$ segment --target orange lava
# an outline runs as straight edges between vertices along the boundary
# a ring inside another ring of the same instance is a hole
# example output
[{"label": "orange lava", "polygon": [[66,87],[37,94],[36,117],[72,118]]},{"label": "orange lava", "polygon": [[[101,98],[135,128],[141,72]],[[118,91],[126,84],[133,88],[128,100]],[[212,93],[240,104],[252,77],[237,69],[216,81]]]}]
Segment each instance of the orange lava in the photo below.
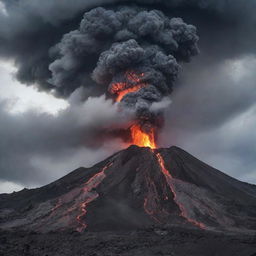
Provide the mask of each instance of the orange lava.
[{"label": "orange lava", "polygon": [[[120,102],[124,97],[126,95],[129,93],[136,92],[142,88],[144,88],[149,85],[148,84],[143,82],[142,78],[143,78],[145,74],[143,73],[137,73],[133,71],[126,71],[124,75],[124,77],[125,77],[123,82],[117,82],[112,84],[109,92],[113,95],[117,96],[116,97],[115,101]],[[152,127],[148,133],[144,132],[138,124],[135,124],[130,127],[131,139],[131,144],[136,145],[140,147],[150,147],[151,149],[155,149],[156,147],[155,136],[155,129],[153,128]]]},{"label": "orange lava", "polygon": [[142,131],[139,125],[135,124],[130,127],[132,142],[133,145],[136,145],[140,147],[150,147],[151,149],[155,149],[156,147],[154,130],[153,127],[149,133],[146,133]]},{"label": "orange lava", "polygon": [[83,218],[86,214],[87,213],[87,209],[86,209],[88,204],[98,198],[99,195],[96,191],[92,192],[93,188],[94,189],[104,180],[106,176],[105,172],[108,168],[112,166],[113,163],[110,163],[103,167],[103,168],[100,172],[96,174],[87,181],[83,189],[84,194],[85,196],[85,200],[80,206],[81,214],[79,214],[76,218],[77,222],[79,223],[79,227],[76,230],[79,232],[85,231],[83,230],[86,229],[87,225],[88,224],[84,223]]},{"label": "orange lava", "polygon": [[206,226],[202,223],[197,221],[196,220],[189,217],[189,214],[187,210],[183,204],[180,201],[177,194],[175,186],[174,179],[170,173],[166,168],[164,162],[164,161],[160,153],[157,153],[156,156],[160,167],[162,172],[164,175],[172,193],[174,197],[173,198],[180,210],[180,216],[182,217],[195,226],[200,227],[198,228],[204,229],[205,227]]},{"label": "orange lava", "polygon": [[169,177],[167,178],[171,179],[173,178],[171,174],[169,172],[165,167],[164,161],[161,155],[159,154],[161,153],[158,153],[156,154],[158,162],[161,168],[161,170],[165,177]]}]

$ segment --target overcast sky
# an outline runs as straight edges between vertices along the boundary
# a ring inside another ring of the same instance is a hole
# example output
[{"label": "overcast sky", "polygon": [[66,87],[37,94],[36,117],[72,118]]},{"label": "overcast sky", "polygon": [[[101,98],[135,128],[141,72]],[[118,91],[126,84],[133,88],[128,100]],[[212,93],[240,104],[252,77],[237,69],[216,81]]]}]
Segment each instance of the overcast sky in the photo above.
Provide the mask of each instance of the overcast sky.
[{"label": "overcast sky", "polygon": [[[27,34],[30,41],[34,33],[47,33],[46,24],[52,24],[48,31],[57,30],[61,35],[73,29],[72,22],[81,18],[82,12],[90,8],[91,0],[85,5],[83,1],[78,1],[70,11],[69,1],[63,1],[63,11],[60,15],[59,5],[47,0],[41,6],[40,1],[11,0],[13,1],[0,1],[0,141],[0,193],[16,191],[26,187],[37,187],[48,183],[81,166],[90,166],[124,147],[120,141],[105,142],[99,146],[90,146],[90,135],[97,127],[110,122],[117,121],[116,108],[106,97],[93,95],[88,98],[90,87],[77,90],[66,98],[57,98],[42,80],[49,75],[41,70],[32,78],[27,75],[27,65],[36,66],[35,58],[27,58],[36,52],[43,59],[45,45],[53,46],[43,35],[37,45],[33,43],[35,49],[26,49],[27,39],[22,33]],[[179,146],[208,164],[240,180],[256,184],[256,59],[254,46],[255,33],[249,33],[251,26],[255,28],[254,10],[250,11],[249,5],[240,13],[226,6],[204,0],[200,12],[200,20],[197,12],[193,15],[184,11],[184,19],[195,23],[199,32],[201,54],[189,63],[184,65],[171,97],[172,102],[165,114],[167,123],[161,134],[159,145],[165,147],[175,145]],[[218,7],[222,11],[208,18],[209,12]],[[63,20],[70,21],[71,27],[65,28],[61,25]],[[32,27],[28,28],[30,20],[37,20]],[[77,105],[79,97],[87,99],[83,102]],[[231,19],[226,22],[222,18],[229,15]],[[245,20],[245,15],[248,19],[248,23],[241,25]],[[237,6],[244,1],[235,0]],[[105,1],[94,1],[95,5]],[[9,39],[16,40],[11,45]],[[225,15],[226,7],[230,12]],[[14,4],[20,2],[19,8]],[[162,1],[157,1],[160,7]],[[178,3],[187,1],[172,1]],[[207,13],[207,19],[202,13]],[[56,36],[56,43],[60,39]]]}]

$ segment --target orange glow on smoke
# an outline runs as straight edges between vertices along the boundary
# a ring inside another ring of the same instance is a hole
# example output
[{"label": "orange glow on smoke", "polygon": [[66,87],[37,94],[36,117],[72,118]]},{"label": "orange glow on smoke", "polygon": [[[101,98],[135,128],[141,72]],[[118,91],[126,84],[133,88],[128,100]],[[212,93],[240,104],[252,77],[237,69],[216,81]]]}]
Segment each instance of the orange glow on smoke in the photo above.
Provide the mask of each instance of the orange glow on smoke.
[{"label": "orange glow on smoke", "polygon": [[[120,102],[124,97],[126,95],[129,93],[136,92],[140,90],[141,88],[145,88],[149,85],[143,81],[144,73],[136,73],[133,71],[127,71],[124,75],[124,81],[111,84],[111,87],[109,91],[112,95],[115,95],[115,100],[116,102]],[[128,129],[130,129],[131,137],[131,144],[136,145],[140,147],[150,147],[151,149],[155,149],[156,147],[155,136],[155,129],[153,128],[152,127],[148,133],[144,132],[138,124],[134,124]]]},{"label": "orange glow on smoke", "polygon": [[145,87],[145,84],[140,84],[138,85],[137,85],[133,87],[128,88],[124,90],[120,91],[116,93],[117,95],[116,101],[119,102],[121,101],[126,94],[133,92],[135,92],[144,87]]},{"label": "orange glow on smoke", "polygon": [[155,138],[154,129],[150,129],[152,130],[148,133],[143,132],[140,127],[139,125],[135,124],[130,127],[132,142],[133,145],[136,145],[140,147],[150,147],[151,149],[155,149],[156,147]]},{"label": "orange glow on smoke", "polygon": [[116,95],[116,101],[119,102],[121,101],[126,94],[133,92],[135,92],[142,88],[147,86],[147,84],[142,81],[143,76],[144,78],[144,73],[142,73],[138,74],[132,71],[129,71],[125,72],[125,81],[123,82],[117,82],[111,85],[110,93]]}]

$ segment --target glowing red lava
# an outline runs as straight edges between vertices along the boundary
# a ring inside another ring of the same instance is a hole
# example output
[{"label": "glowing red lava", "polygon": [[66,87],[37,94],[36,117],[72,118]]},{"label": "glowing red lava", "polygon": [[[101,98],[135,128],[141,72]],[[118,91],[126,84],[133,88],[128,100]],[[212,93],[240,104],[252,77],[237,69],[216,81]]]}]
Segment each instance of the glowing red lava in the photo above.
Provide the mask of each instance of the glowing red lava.
[{"label": "glowing red lava", "polygon": [[98,186],[105,178],[106,176],[105,171],[113,164],[111,163],[107,165],[100,171],[100,172],[96,174],[91,178],[87,181],[83,189],[86,200],[80,205],[81,213],[76,218],[76,219],[80,226],[77,229],[78,232],[82,232],[87,226],[87,224],[83,222],[82,218],[86,215],[87,211],[86,208],[88,204],[94,200],[99,196],[97,192],[95,191],[92,192],[92,190]]},{"label": "glowing red lava", "polygon": [[156,156],[161,170],[164,175],[169,186],[173,194],[175,203],[176,203],[180,210],[180,216],[181,216],[189,222],[198,227],[202,229],[206,228],[204,224],[193,219],[189,217],[189,214],[184,206],[178,199],[178,197],[175,188],[174,179],[170,173],[165,167],[164,161],[160,153],[157,153]]},{"label": "glowing red lava", "polygon": [[157,222],[161,224],[161,221],[157,218],[158,208],[159,198],[157,192],[157,188],[154,182],[149,176],[145,176],[145,178],[148,190],[147,196],[144,199],[144,205],[143,203],[144,210],[149,216]]}]

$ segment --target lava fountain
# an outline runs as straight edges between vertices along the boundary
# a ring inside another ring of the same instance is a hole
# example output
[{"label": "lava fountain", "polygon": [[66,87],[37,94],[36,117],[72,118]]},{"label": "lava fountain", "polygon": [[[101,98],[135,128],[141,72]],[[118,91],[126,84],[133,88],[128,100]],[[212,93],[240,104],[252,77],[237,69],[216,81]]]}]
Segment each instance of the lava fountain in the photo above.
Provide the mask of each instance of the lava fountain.
[{"label": "lava fountain", "polygon": [[[148,84],[143,82],[144,73],[137,73],[133,71],[129,70],[130,71],[126,71],[122,77],[122,82],[116,82],[111,84],[109,91],[115,98],[115,102],[121,102],[124,97],[129,94],[138,92],[139,90],[148,86]],[[156,128],[147,120],[142,123],[140,119],[138,120],[134,120],[132,125],[129,127],[130,139],[130,144],[139,146],[140,147],[149,147],[152,149],[156,149]],[[147,129],[143,129],[143,125],[144,127],[146,122],[147,126]]]},{"label": "lava fountain", "polygon": [[140,147],[150,147],[151,149],[155,149],[156,147],[155,137],[155,133],[154,128],[151,128],[149,132],[149,133],[142,131],[140,126],[136,124],[135,124],[130,127],[131,135],[131,144],[136,145]]}]

